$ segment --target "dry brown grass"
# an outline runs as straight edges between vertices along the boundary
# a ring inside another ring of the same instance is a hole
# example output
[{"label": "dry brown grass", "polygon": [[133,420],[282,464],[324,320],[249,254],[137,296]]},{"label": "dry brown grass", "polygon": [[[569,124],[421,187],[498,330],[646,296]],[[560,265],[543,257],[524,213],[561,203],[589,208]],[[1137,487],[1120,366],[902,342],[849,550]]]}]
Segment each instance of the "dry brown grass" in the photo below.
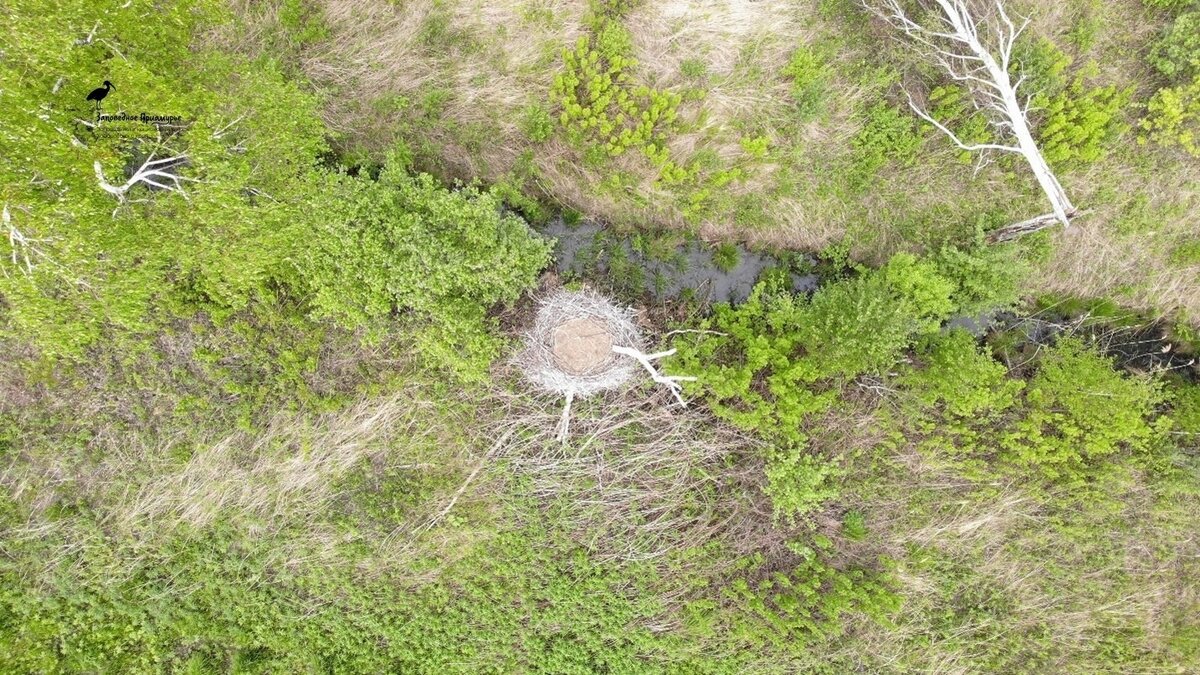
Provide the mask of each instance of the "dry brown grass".
[{"label": "dry brown grass", "polygon": [[[14,542],[54,534],[73,544],[59,551],[60,556],[70,555],[72,548],[97,544],[96,533],[76,519],[54,515],[50,506],[63,503],[86,503],[107,540],[120,543],[129,557],[119,567],[133,571],[141,554],[152,555],[162,543],[185,532],[201,532],[218,521],[243,530],[253,536],[273,536],[285,530],[305,529],[311,534],[302,544],[309,555],[323,547],[329,551],[344,537],[322,524],[341,497],[334,489],[349,471],[373,455],[386,452],[393,464],[408,465],[414,471],[429,470],[435,461],[440,472],[453,472],[468,460],[471,447],[447,428],[430,422],[436,418],[434,407],[413,388],[382,399],[365,400],[340,413],[313,418],[294,414],[280,414],[259,433],[235,432],[197,444],[185,460],[178,459],[182,438],[165,429],[149,442],[128,433],[99,434],[93,439],[94,452],[103,458],[99,463],[69,461],[52,452],[34,450],[9,462],[0,471],[0,482],[16,500],[34,494],[31,517],[25,524],[6,533]],[[295,551],[284,546],[275,554],[294,563]],[[45,560],[47,570],[57,561]]]},{"label": "dry brown grass", "polygon": [[[597,560],[664,561],[667,556],[715,540],[723,540],[762,516],[753,505],[762,501],[760,443],[714,421],[704,410],[671,408],[669,395],[647,397],[645,392],[631,391],[598,397],[576,404],[570,444],[563,444],[554,436],[560,412],[560,400],[494,393],[494,403],[508,410],[503,420],[483,435],[510,438],[496,451],[494,477],[514,484],[553,513],[555,521],[572,529],[577,542],[587,547]],[[731,471],[731,461],[741,468]]]},{"label": "dry brown grass", "polygon": [[[906,602],[893,627],[863,626],[865,640],[883,661],[919,667],[923,672],[978,673],[982,661],[970,650],[987,647],[974,641],[983,635],[1039,635],[1067,660],[1054,666],[1062,672],[1096,672],[1113,666],[1097,647],[1116,625],[1137,625],[1146,629],[1145,645],[1165,650],[1173,619],[1196,606],[1195,559],[1200,541],[1180,537],[1180,523],[1195,506],[1164,499],[1151,490],[1145,476],[1132,473],[1119,491],[1119,516],[1096,504],[1076,504],[1079,494],[1064,490],[1048,493],[1018,481],[969,479],[937,453],[926,453],[909,444],[888,455],[889,479],[847,498],[845,506],[865,513],[870,531],[869,547],[901,562],[895,575]],[[953,596],[970,593],[970,584],[985,583],[1011,603],[999,616],[980,611],[948,635],[926,621],[947,609],[939,598],[947,592],[948,579],[954,580]],[[961,580],[943,565],[930,567],[921,563],[939,559],[960,567]]]}]

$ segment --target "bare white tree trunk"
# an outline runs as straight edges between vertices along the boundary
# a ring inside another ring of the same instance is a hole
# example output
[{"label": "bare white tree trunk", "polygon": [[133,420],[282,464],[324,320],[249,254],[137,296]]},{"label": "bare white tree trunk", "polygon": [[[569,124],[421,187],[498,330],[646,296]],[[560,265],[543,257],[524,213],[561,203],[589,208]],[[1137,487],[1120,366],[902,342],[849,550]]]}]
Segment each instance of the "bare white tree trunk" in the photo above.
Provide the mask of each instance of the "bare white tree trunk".
[{"label": "bare white tree trunk", "polygon": [[[973,92],[975,106],[987,113],[996,130],[1012,139],[1008,144],[966,144],[944,125],[935,120],[909,97],[909,104],[917,114],[949,137],[959,148],[969,151],[995,151],[1018,153],[1024,157],[1051,203],[1052,213],[1034,220],[1050,217],[1067,227],[1076,210],[1043,156],[1028,125],[1029,96],[1022,103],[1020,90],[1024,77],[1013,82],[1009,72],[1014,44],[1028,23],[1028,18],[1018,28],[1009,17],[1001,0],[995,0],[993,12],[989,3],[966,0],[916,0],[918,4],[937,18],[924,25],[915,20],[898,0],[860,0],[866,8],[902,32],[919,48],[926,52],[951,78],[966,85]],[[981,20],[974,15],[972,6],[988,14]]]}]

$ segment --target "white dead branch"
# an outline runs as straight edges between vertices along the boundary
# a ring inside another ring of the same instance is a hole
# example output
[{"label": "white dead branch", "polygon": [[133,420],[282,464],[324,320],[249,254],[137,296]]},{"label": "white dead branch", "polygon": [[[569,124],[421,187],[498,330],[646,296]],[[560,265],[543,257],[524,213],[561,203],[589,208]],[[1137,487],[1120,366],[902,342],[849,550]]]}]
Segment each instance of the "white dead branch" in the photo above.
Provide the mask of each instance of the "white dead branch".
[{"label": "white dead branch", "polygon": [[100,24],[101,23],[97,20],[86,38],[77,39],[74,43],[77,46],[83,46],[90,45],[94,40],[95,36]]},{"label": "white dead branch", "polygon": [[[101,188],[117,197],[120,202],[124,203],[128,191],[138,183],[178,193],[186,199],[190,199],[179,181],[198,182],[193,179],[168,172],[173,168],[187,159],[187,155],[180,155],[155,160],[153,151],[134,174],[122,186],[114,186],[106,181],[100,161],[94,161],[94,169],[99,184]],[[170,186],[164,181],[170,181]]]},{"label": "white dead branch", "polygon": [[565,400],[556,435],[564,443],[568,437],[571,406],[575,399],[618,388],[632,379],[639,362],[654,381],[667,387],[681,406],[686,406],[679,383],[696,378],[662,375],[650,362],[674,354],[673,350],[646,355],[640,350],[641,340],[630,310],[617,307],[603,297],[588,291],[559,291],[542,300],[533,328],[526,336],[526,348],[513,360],[528,380],[541,389],[564,396]]},{"label": "white dead branch", "polygon": [[211,137],[218,140],[222,138],[225,134],[238,124],[245,119],[246,115],[243,114],[211,134]]},{"label": "white dead branch", "polygon": [[[91,288],[89,284],[73,277],[67,269],[56,261],[41,247],[52,243],[52,239],[29,236],[20,230],[14,222],[9,206],[6,202],[0,213],[0,220],[6,233],[10,248],[9,258],[12,265],[26,275],[31,275],[36,267],[45,264],[56,274],[65,280],[87,288]],[[10,274],[5,266],[0,266],[0,270],[7,278]]]},{"label": "white dead branch", "polygon": [[688,376],[662,376],[649,361],[672,355],[677,351],[673,349],[648,355],[645,355],[634,349],[613,345],[612,350],[616,353],[634,358],[647,370],[653,381],[667,386],[682,408],[687,406],[681,395],[682,388],[679,382],[688,381],[696,381],[697,378]]},{"label": "white dead branch", "polygon": [[[23,268],[26,274],[31,273],[33,268],[30,256],[31,249],[36,255],[37,249],[32,247],[32,243],[13,223],[7,202],[0,213],[0,217],[7,232],[11,253],[11,262],[18,270]],[[4,274],[8,276],[7,269]]]},{"label": "white dead branch", "polygon": [[[33,261],[37,259],[48,259],[47,254],[37,246],[47,240],[28,237],[19,230],[14,223],[7,202],[0,213],[0,218],[6,231],[10,247],[10,256],[12,265],[26,274],[31,274],[34,266]],[[3,273],[8,276],[6,268]]]},{"label": "white dead branch", "polygon": [[1012,81],[1010,70],[1014,45],[1030,21],[1026,17],[1018,27],[1009,16],[1001,0],[917,0],[916,4],[932,16],[927,25],[918,22],[905,8],[901,0],[861,0],[863,6],[901,32],[955,81],[962,83],[973,93],[975,106],[986,113],[1001,136],[1011,138],[1011,143],[968,144],[915,103],[910,94],[907,101],[915,113],[947,136],[960,149],[972,152],[1008,152],[1022,155],[1051,203],[1052,213],[1023,222],[1024,229],[1033,224],[1059,223],[1068,228],[1076,210],[1039,149],[1028,124],[1028,111],[1032,95],[1020,98],[1024,76]]}]

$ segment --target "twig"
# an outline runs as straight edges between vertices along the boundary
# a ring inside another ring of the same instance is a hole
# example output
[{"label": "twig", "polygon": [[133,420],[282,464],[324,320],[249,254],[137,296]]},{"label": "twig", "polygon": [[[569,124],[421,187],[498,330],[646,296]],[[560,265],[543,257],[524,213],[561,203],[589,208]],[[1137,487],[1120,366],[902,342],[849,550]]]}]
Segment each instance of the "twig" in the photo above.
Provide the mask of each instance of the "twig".
[{"label": "twig", "polygon": [[478,463],[444,508],[434,516],[424,525],[416,530],[414,534],[432,529],[437,523],[449,513],[474,479],[483,468],[487,461],[494,456],[499,449],[505,445],[513,433],[513,429],[509,428],[492,447]]},{"label": "twig", "polygon": [[574,395],[574,391],[569,391],[566,395],[565,402],[557,429],[556,438],[559,442],[565,444],[567,440],[569,429],[569,416]]}]

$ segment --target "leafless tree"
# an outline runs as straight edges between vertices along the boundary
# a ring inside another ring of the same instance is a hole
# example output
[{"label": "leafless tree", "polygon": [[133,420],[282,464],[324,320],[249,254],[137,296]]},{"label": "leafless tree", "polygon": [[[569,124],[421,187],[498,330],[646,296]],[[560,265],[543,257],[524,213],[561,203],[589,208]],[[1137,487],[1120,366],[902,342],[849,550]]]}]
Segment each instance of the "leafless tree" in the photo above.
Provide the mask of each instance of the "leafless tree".
[{"label": "leafless tree", "polygon": [[[1023,75],[1014,82],[1010,73],[1014,45],[1029,23],[1027,17],[1018,25],[1011,19],[1001,0],[916,0],[910,3],[899,0],[860,0],[864,6],[903,34],[916,47],[926,54],[954,80],[963,84],[972,92],[976,107],[986,113],[1001,136],[1011,140],[999,143],[968,144],[918,105],[908,93],[909,104],[916,113],[947,136],[961,149],[973,152],[1008,152],[1022,155],[1051,203],[1052,212],[1011,226],[1017,234],[1043,228],[1057,222],[1068,228],[1076,210],[1039,149],[1029,127],[1028,112],[1032,95],[1022,95]],[[927,16],[916,17],[905,6],[916,4]]]}]

